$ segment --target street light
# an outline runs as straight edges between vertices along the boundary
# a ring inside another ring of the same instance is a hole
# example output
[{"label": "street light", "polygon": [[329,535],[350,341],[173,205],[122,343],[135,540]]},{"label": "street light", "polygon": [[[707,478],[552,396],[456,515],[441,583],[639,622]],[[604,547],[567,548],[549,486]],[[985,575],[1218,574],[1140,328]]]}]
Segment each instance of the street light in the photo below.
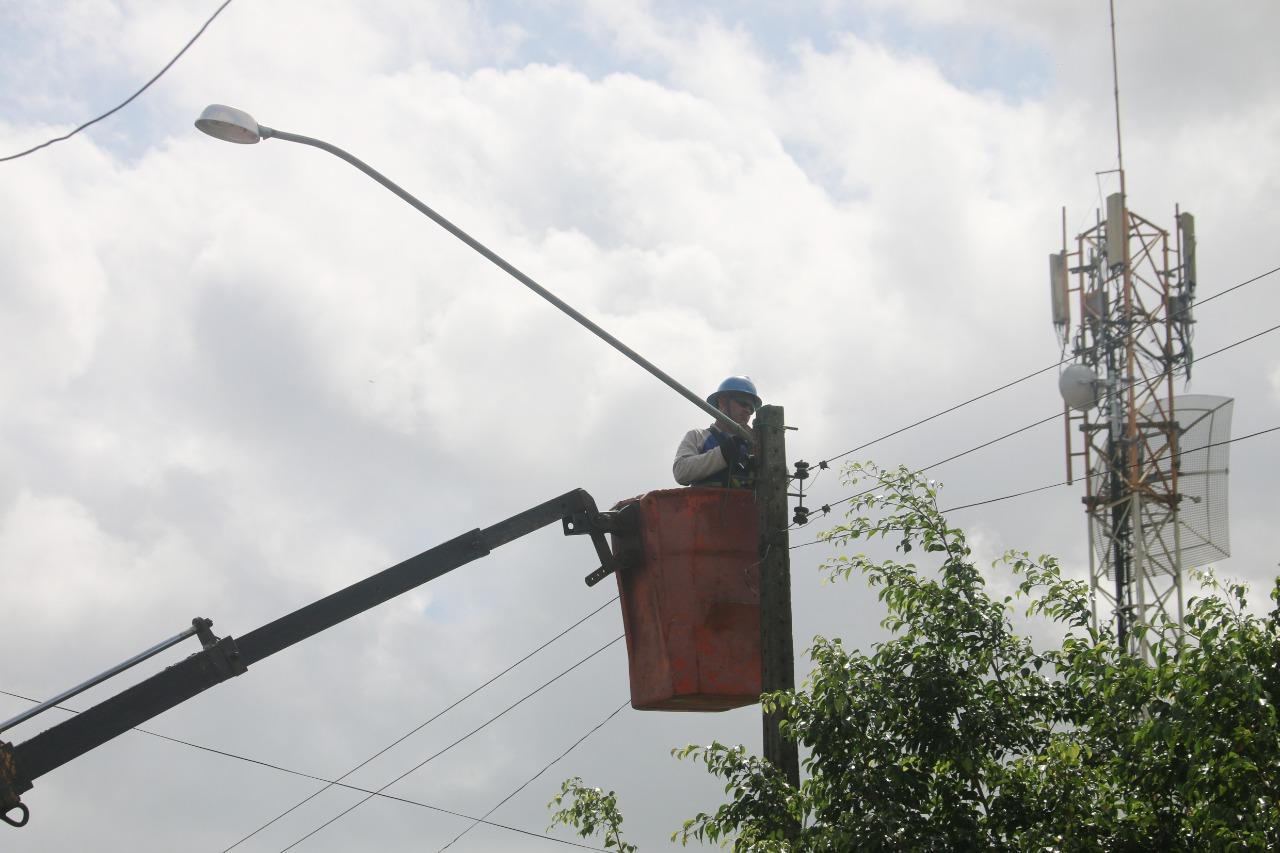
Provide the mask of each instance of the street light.
[{"label": "street light", "polygon": [[240,144],[254,144],[264,139],[275,138],[319,148],[345,160],[385,187],[523,284],[595,334],[664,383],[748,441],[755,441],[750,431],[729,419],[722,413],[657,367],[454,224],[383,175],[346,151],[321,140],[274,129],[258,124],[248,112],[223,105],[207,106],[194,125],[201,131],[217,139]]},{"label": "street light", "polygon": [[242,144],[253,144],[259,142],[263,137],[261,129],[249,114],[244,111],[222,105],[209,105],[195,123],[197,128],[209,135],[222,140]]}]

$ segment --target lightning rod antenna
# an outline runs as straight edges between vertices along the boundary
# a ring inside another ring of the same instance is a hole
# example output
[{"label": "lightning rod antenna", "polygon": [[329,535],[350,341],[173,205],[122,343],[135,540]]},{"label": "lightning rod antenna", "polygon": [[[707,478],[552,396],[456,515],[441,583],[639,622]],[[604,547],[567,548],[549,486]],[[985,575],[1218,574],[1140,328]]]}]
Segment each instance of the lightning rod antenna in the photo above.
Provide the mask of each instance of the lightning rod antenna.
[{"label": "lightning rod antenna", "polygon": [[1126,197],[1125,176],[1123,165],[1123,159],[1121,137],[1120,94],[1118,79],[1118,70],[1115,13],[1115,0],[1109,0],[1111,48],[1112,56],[1116,130],[1118,168],[1120,179],[1120,189],[1122,197]]}]

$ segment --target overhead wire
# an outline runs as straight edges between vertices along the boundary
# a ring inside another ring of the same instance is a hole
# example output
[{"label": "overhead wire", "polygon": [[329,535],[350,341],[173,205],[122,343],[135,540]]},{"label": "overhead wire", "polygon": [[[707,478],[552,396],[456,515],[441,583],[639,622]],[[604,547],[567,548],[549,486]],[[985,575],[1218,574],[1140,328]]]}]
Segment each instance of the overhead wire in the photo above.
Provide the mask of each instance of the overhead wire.
[{"label": "overhead wire", "polygon": [[575,663],[511,704],[473,729],[396,777],[365,797],[315,828],[281,850],[280,853],[290,850],[339,820],[390,787],[486,728],[526,701],[539,693],[563,677],[623,639],[625,635],[619,635]]},{"label": "overhead wire", "polygon": [[221,4],[174,57],[139,89],[122,102],[106,112],[78,126],[71,131],[61,136],[53,138],[18,153],[0,157],[0,162],[14,160],[28,155],[53,144],[70,138],[85,129],[110,116],[130,103],[144,92],[171,68],[200,37],[214,20],[229,4],[232,0],[225,0]]},{"label": "overhead wire", "polygon": [[[1033,428],[1057,419],[1063,414],[1059,411],[1049,416],[1023,426],[1003,435],[957,453],[918,469],[914,473],[923,473],[946,463],[970,454]],[[1279,324],[1246,337],[1199,357],[1197,361],[1202,361],[1269,333],[1280,330]],[[821,506],[823,517],[830,512],[830,508],[867,494],[871,489],[853,494]]]},{"label": "overhead wire", "polygon": [[[818,465],[828,464],[883,441],[898,435],[1026,381],[1068,363],[1072,358],[1064,358],[1057,362],[1051,364],[968,399],[909,424],[882,435],[848,450],[822,460]],[[1176,317],[1185,312],[1201,306],[1280,271],[1278,266],[1247,279],[1209,296],[1196,300],[1195,305],[1174,313],[1171,317]],[[1145,328],[1154,325],[1154,321],[1146,324]],[[1209,356],[1202,356],[1197,360],[1202,360]]]},{"label": "overhead wire", "polygon": [[[954,454],[920,469],[923,472],[942,465],[983,449],[1024,432],[1033,428],[1058,419],[1063,413],[1056,412],[1051,415],[1013,430],[998,437]],[[843,499],[832,503],[835,505],[843,502],[848,499]]]},{"label": "overhead wire", "polygon": [[517,795],[549,769],[564,758],[593,734],[599,730],[630,704],[630,698],[621,704],[593,728],[581,736],[570,746],[554,759],[546,764],[533,775],[486,812],[481,819],[477,819],[445,845],[439,849],[438,853],[450,847],[495,812],[499,808]]},{"label": "overhead wire", "polygon": [[891,432],[887,433],[844,452],[822,460],[828,464],[883,441],[915,428],[985,398],[1007,389],[1058,367],[1071,359],[1064,360],[1044,367],[1015,380],[1009,382],[921,419]]},{"label": "overhead wire", "polygon": [[[1017,498],[1066,485],[1067,481],[1058,482],[998,497],[938,510],[942,514]],[[1193,448],[1179,450],[1179,455],[1192,453],[1249,439],[1280,430],[1280,424],[1273,427]],[[838,536],[828,538],[821,538],[791,546],[791,550],[825,542],[838,541]],[[866,490],[848,498],[851,499],[870,493],[875,488]]]},{"label": "overhead wire", "polygon": [[1201,361],[1242,344],[1253,340],[1266,334],[1280,329],[1280,324],[1234,342],[1204,355],[1199,356],[1197,360]]},{"label": "overhead wire", "polygon": [[808,487],[811,490],[823,473],[829,469],[829,465],[824,461],[815,467],[819,468],[817,472],[813,477]]},{"label": "overhead wire", "polygon": [[[1062,416],[1062,412],[1056,412],[1052,415],[1033,422],[975,446],[959,452],[931,464],[915,470],[913,474],[921,474],[946,463],[986,448],[992,445],[1053,420]],[[842,498],[823,505],[821,509],[824,516],[830,512],[831,508],[865,495],[876,489],[872,488]],[[793,548],[802,546],[790,546]]]},{"label": "overhead wire", "polygon": [[1068,481],[1064,480],[1051,484],[998,497],[938,510],[942,514],[1008,500],[1067,485]]},{"label": "overhead wire", "polygon": [[[1231,286],[1207,297],[1197,299],[1192,307],[1199,307],[1218,298],[1226,295],[1247,285],[1251,284],[1265,277],[1280,271],[1280,267],[1277,267]],[[1180,311],[1172,315],[1175,317],[1184,312]]]},{"label": "overhead wire", "polygon": [[[398,745],[491,684],[507,674],[618,600],[618,596],[614,597],[579,619],[522,657],[459,698],[449,705],[338,777],[339,781],[346,778]],[[227,853],[321,794],[335,782],[329,784],[299,801],[220,852]]]},{"label": "overhead wire", "polygon": [[[456,700],[438,713],[337,778],[332,780],[239,754],[199,744],[144,728],[134,727],[133,731],[181,745],[325,783],[323,787],[225,849],[223,853],[232,849],[331,787],[338,787],[391,799],[398,799],[411,804],[472,820],[476,818],[426,804],[347,784],[342,781],[361,768],[510,672],[579,626],[617,601],[619,597],[615,596],[580,618],[537,647]],[[0,689],[0,694],[34,703],[40,701],[23,695]],[[67,713],[77,714],[81,712],[62,705],[53,706]],[[528,831],[497,824],[493,825],[521,832]]]},{"label": "overhead wire", "polygon": [[[324,777],[232,752],[200,744],[135,726],[132,731],[184,746],[252,764],[291,775],[359,793],[372,794],[381,798],[468,820],[479,820],[486,825],[584,849],[599,850],[603,849],[483,819],[479,819],[463,813],[404,797],[374,791],[337,780],[330,780]],[[37,699],[0,688],[0,694],[32,703],[40,703]],[[68,714],[78,715],[82,712],[62,705],[51,706]]]}]

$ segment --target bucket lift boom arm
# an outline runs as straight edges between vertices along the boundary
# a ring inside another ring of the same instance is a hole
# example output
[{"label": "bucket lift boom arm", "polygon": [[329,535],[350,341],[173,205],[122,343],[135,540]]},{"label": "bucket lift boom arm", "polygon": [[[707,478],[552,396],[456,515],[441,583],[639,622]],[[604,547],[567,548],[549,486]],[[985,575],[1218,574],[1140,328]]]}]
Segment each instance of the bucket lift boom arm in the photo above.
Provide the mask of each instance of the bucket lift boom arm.
[{"label": "bucket lift boom arm", "polygon": [[19,798],[41,776],[217,684],[245,672],[250,665],[487,554],[494,549],[560,520],[566,535],[589,534],[602,565],[592,576],[614,570],[613,556],[603,534],[618,527],[617,513],[599,512],[592,497],[583,489],[576,489],[483,529],[474,529],[279,618],[238,638],[213,636],[209,619],[192,620],[204,648],[153,676],[17,745],[0,742],[0,818],[13,826],[24,826],[30,814]]}]

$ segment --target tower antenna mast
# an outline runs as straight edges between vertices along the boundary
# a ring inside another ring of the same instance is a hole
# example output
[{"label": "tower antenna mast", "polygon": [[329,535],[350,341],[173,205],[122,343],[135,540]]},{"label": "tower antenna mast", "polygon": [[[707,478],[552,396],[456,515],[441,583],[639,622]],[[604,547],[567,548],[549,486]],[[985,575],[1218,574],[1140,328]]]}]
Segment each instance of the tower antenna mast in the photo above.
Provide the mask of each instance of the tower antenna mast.
[{"label": "tower antenna mast", "polygon": [[1118,59],[1115,16],[1115,0],[1109,0],[1111,52],[1112,56],[1113,84],[1118,170],[1120,178],[1120,190],[1123,196],[1126,191],[1122,147],[1120,101],[1120,93],[1118,79]]},{"label": "tower antenna mast", "polygon": [[1142,626],[1183,621],[1182,572],[1226,552],[1224,504],[1206,490],[1207,504],[1199,494],[1216,474],[1197,457],[1184,453],[1183,440],[1202,423],[1229,430],[1229,405],[1191,397],[1174,397],[1174,379],[1190,374],[1192,310],[1196,285],[1194,219],[1175,208],[1176,229],[1164,229],[1129,208],[1122,145],[1115,0],[1109,0],[1111,51],[1119,191],[1108,196],[1093,225],[1069,242],[1064,228],[1062,250],[1050,256],[1052,322],[1070,347],[1074,363],[1064,369],[1058,380],[1065,399],[1067,482],[1083,467],[1090,550],[1090,587],[1095,625],[1103,611],[1110,610],[1119,645],[1134,654],[1151,653]]}]

